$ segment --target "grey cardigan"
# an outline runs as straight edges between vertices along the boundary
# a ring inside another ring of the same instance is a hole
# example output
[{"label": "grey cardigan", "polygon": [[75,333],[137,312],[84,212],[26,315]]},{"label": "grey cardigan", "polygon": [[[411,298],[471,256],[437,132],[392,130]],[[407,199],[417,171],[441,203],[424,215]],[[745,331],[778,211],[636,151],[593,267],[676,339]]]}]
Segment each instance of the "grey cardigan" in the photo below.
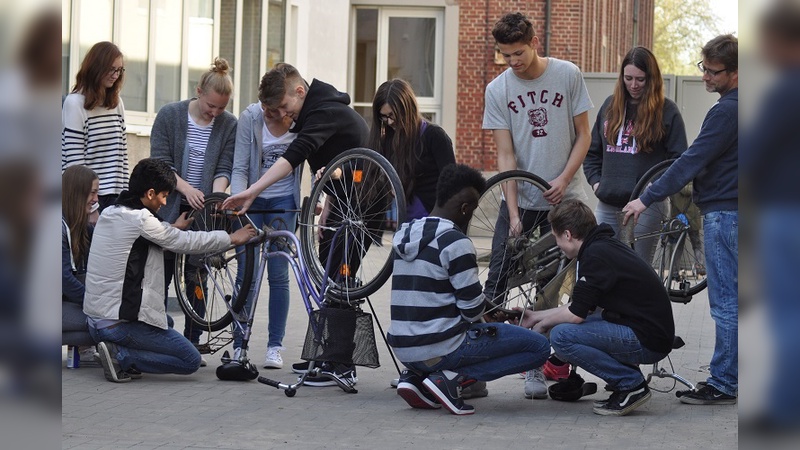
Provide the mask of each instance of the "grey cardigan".
[{"label": "grey cardigan", "polygon": [[[162,159],[168,162],[180,177],[184,178],[188,167],[188,158],[184,158],[186,147],[186,141],[188,130],[188,107],[191,99],[165,105],[159,110],[152,128],[150,141],[151,147],[150,157]],[[214,125],[207,145],[203,170],[201,191],[207,196],[212,192],[213,182],[216,178],[225,177],[230,181],[233,159],[237,122],[235,116],[226,111],[221,115],[215,118]],[[178,217],[181,195],[176,189],[168,198],[166,206],[161,209],[159,215],[172,224]]]},{"label": "grey cardigan", "polygon": [[[236,136],[236,140],[231,181],[231,194],[241,193],[261,177],[263,128],[264,122],[263,112],[259,103],[252,103],[240,115]],[[300,187],[303,164],[294,169],[295,179],[295,186],[294,193],[296,207],[300,208]]]}]

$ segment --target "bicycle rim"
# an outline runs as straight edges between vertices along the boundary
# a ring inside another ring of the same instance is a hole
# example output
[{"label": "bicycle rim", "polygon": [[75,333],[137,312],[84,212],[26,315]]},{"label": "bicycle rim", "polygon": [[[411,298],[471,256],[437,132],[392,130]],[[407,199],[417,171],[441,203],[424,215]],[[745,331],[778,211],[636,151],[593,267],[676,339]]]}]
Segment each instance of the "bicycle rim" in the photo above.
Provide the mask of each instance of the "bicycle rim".
[{"label": "bicycle rim", "polygon": [[[311,279],[317,286],[321,286],[325,276],[326,264],[330,258],[329,290],[328,295],[340,300],[360,300],[372,294],[382,287],[391,274],[393,259],[391,239],[398,226],[405,220],[406,204],[401,183],[393,167],[384,157],[370,149],[356,148],[344,152],[331,162],[315,185],[301,212],[300,227],[300,237],[303,257]],[[391,222],[386,214],[392,209],[396,210],[396,220]],[[321,216],[327,214],[326,222],[321,224]],[[336,240],[332,238],[337,231]]]},{"label": "bicycle rim", "polygon": [[[532,198],[549,189],[549,184],[541,178],[526,171],[516,170],[498,174],[488,180],[486,189],[482,194],[467,231],[476,249],[479,269],[479,277],[488,300],[507,309],[515,306],[539,309],[549,308],[561,303],[560,286],[556,288],[557,282],[567,286],[573,281],[565,273],[552,284],[548,285],[564,268],[564,261],[552,235],[548,233],[546,227],[542,227],[541,220],[547,212],[524,208],[532,203]],[[520,218],[527,227],[521,236],[501,239],[497,236],[498,229],[508,231],[509,225],[507,212],[503,187],[507,182],[516,186]],[[546,285],[550,287],[547,298],[543,297]]]},{"label": "bicycle rim", "polygon": [[[175,277],[176,293],[179,303],[187,318],[204,331],[219,331],[232,322],[231,310],[237,312],[241,310],[245,303],[250,290],[253,273],[255,246],[249,245],[222,252],[193,255],[176,255]],[[191,229],[195,231],[212,231],[221,230],[229,233],[242,226],[243,218],[226,216],[215,213],[216,208],[226,198],[228,194],[214,193],[206,197],[204,209],[192,212],[193,221]],[[237,284],[236,279],[240,264],[242,265],[242,287]]]},{"label": "bicycle rim", "polygon": [[[687,298],[702,291],[707,286],[703,240],[702,216],[692,197],[692,184],[689,183],[677,193],[660,202],[649,206],[639,217],[639,222],[648,221],[654,224],[652,228],[635,236],[633,247],[642,245],[649,250],[649,262],[666,287],[670,296],[674,299]],[[660,178],[675,160],[669,160],[658,164],[649,170],[638,183],[630,199],[639,198],[650,185]]]}]

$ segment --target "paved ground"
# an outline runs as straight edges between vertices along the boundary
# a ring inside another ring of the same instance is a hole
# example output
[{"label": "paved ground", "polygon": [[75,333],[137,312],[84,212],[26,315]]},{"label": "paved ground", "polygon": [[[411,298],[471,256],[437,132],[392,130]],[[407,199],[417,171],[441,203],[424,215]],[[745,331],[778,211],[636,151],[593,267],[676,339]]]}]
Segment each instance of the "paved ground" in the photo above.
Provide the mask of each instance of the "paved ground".
[{"label": "paved ground", "polygon": [[[367,449],[446,448],[583,448],[737,448],[737,406],[693,406],[681,404],[673,393],[654,393],[651,401],[627,417],[612,418],[595,415],[591,410],[591,401],[604,397],[602,392],[574,403],[524,399],[522,378],[511,376],[489,383],[489,397],[471,400],[477,411],[474,416],[458,417],[443,411],[411,410],[388,384],[398,374],[379,335],[382,367],[375,369],[359,368],[358,394],[346,394],[336,387],[301,387],[294,398],[287,398],[282,392],[256,382],[227,382],[216,380],[215,371],[220,355],[207,356],[210,365],[189,376],[147,375],[128,384],[107,383],[100,368],[62,369],[62,447],[80,449],[111,448],[161,449],[184,448],[363,448]],[[705,379],[714,341],[713,323],[709,316],[707,298],[703,293],[687,305],[674,305],[677,331],[688,344],[671,355],[677,372],[695,382]],[[296,290],[293,294],[284,355],[287,367],[299,358],[308,321]],[[255,363],[262,363],[266,342],[266,303],[261,303],[252,353]],[[384,287],[372,300],[384,327],[388,326],[388,287]],[[297,378],[288,370],[261,370],[261,374],[290,383]],[[669,389],[673,382],[657,379],[650,387]],[[582,371],[586,379],[598,381]],[[173,313],[179,324],[181,314]]]}]

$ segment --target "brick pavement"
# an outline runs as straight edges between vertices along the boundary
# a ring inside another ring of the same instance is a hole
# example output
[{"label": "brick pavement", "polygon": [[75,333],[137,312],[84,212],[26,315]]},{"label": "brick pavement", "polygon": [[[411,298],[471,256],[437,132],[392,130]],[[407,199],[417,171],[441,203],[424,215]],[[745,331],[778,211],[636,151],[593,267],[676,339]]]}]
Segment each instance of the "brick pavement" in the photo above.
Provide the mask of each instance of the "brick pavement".
[{"label": "brick pavement", "polygon": [[[586,380],[597,381],[601,391],[574,404],[549,400],[526,400],[523,395],[523,380],[513,375],[489,383],[490,396],[469,401],[477,408],[475,416],[456,417],[444,411],[411,410],[388,384],[397,374],[382,340],[378,337],[382,366],[377,369],[358,368],[358,394],[346,394],[336,387],[301,387],[293,399],[275,389],[256,382],[222,382],[214,377],[219,355],[206,356],[210,364],[191,376],[150,375],[126,384],[107,383],[100,368],[62,369],[62,448],[89,449],[112,448],[116,449],[301,448],[362,448],[369,449],[444,448],[448,449],[534,447],[550,449],[637,448],[735,448],[737,444],[737,406],[694,406],[681,404],[673,393],[655,393],[648,403],[627,417],[604,417],[591,413],[591,400],[603,398],[602,382],[581,371]],[[694,382],[705,379],[713,345],[713,325],[704,293],[687,305],[673,304],[677,330],[688,344],[671,355],[677,372]],[[262,374],[286,382],[295,382],[288,366],[299,359],[308,320],[294,286],[284,354],[287,369],[277,370],[260,369]],[[266,304],[262,301],[256,324],[251,354],[255,363],[263,362],[266,340]],[[388,286],[371,298],[385,329],[388,325]],[[650,387],[670,388],[670,380],[656,380]],[[182,329],[182,314],[173,311],[177,329]]]}]

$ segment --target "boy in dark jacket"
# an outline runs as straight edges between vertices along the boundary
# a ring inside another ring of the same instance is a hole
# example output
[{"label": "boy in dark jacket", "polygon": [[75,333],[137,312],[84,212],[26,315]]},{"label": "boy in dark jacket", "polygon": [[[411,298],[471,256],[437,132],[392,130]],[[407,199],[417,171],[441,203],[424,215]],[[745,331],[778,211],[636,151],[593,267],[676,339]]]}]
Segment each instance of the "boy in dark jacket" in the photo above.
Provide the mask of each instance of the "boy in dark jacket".
[{"label": "boy in dark jacket", "polygon": [[[364,119],[349,106],[350,98],[348,94],[337,91],[335,87],[315,79],[309,86],[293,66],[280,62],[262,78],[259,99],[264,107],[277,111],[280,117],[289,116],[295,122],[289,131],[297,133],[295,140],[290,144],[283,155],[258,180],[245,190],[226,199],[222,206],[225,210],[240,207],[241,213],[245,213],[255,199],[263,190],[282,179],[306,160],[312,172],[321,175],[321,171],[340,154],[349,149],[365,146],[368,136],[368,128]],[[355,366],[323,364],[321,377],[306,377],[305,384],[315,386],[337,386],[331,378],[336,377],[354,385],[357,380]],[[343,256],[344,251],[338,248],[331,257],[336,264],[332,264],[331,273],[341,273],[340,265],[347,264],[349,273],[356,274],[360,264],[360,255]],[[321,234],[319,252],[323,265],[326,264],[332,239],[335,232],[331,229],[324,229]],[[321,217],[319,224],[335,228],[338,218],[334,212],[343,209],[330,205],[339,200],[329,194],[325,211],[332,211],[325,222]],[[363,239],[360,246],[354,246],[364,254],[372,243],[371,239]],[[307,371],[308,363],[293,364],[293,370],[297,372]]]},{"label": "boy in dark jacket", "polygon": [[674,324],[670,302],[665,289],[653,269],[630,248],[615,238],[613,230],[606,224],[597,225],[595,217],[589,207],[579,201],[571,200],[557,205],[548,215],[557,244],[568,258],[577,258],[577,280],[570,303],[559,308],[540,311],[525,311],[520,324],[541,333],[550,332],[551,344],[559,358],[582,368],[606,381],[614,389],[609,399],[596,403],[593,412],[602,415],[626,415],[649,400],[651,393],[638,365],[654,363],[664,358],[670,352],[674,338]]}]

